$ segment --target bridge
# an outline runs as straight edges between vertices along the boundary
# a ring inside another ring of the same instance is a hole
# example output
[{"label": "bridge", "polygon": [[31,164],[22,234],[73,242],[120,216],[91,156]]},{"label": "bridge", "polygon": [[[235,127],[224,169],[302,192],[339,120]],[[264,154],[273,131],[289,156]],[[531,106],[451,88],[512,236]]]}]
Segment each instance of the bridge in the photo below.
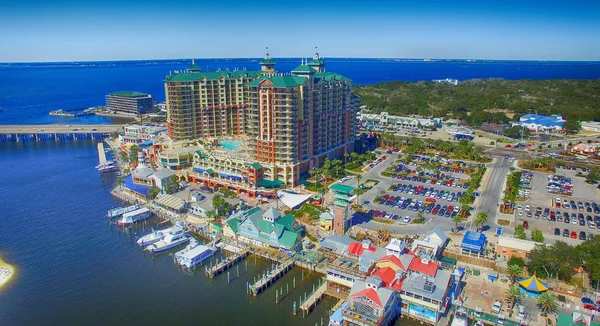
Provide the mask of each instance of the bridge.
[{"label": "bridge", "polygon": [[115,125],[111,124],[107,125],[68,125],[48,124],[46,125],[0,125],[0,142],[30,142],[51,141],[74,140],[102,140],[110,135],[108,134],[123,131],[124,125]]}]

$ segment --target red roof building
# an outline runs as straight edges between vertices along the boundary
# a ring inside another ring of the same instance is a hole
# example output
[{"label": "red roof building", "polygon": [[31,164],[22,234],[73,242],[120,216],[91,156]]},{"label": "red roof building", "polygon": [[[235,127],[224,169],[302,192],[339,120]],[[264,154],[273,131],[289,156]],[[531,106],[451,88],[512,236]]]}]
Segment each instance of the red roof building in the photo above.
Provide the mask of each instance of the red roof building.
[{"label": "red roof building", "polygon": [[419,273],[433,277],[435,277],[436,274],[438,269],[438,265],[436,263],[429,260],[423,259],[413,258],[408,268],[411,271]]},{"label": "red roof building", "polygon": [[381,308],[383,308],[383,306],[376,290],[372,288],[366,288],[362,290],[351,295],[352,298],[366,297],[367,298],[376,305]]},{"label": "red roof building", "polygon": [[373,252],[374,252],[378,249],[375,247],[370,245],[370,243],[365,243],[353,242],[348,245],[347,251],[348,254],[356,256],[360,256],[366,250]]}]

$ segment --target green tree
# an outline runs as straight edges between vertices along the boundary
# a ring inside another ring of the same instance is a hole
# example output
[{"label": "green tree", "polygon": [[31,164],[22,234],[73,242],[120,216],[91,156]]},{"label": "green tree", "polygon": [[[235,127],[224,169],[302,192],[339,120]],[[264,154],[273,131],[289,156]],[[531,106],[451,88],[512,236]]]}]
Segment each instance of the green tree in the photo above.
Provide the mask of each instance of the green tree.
[{"label": "green tree", "polygon": [[515,227],[514,236],[515,238],[522,239],[526,239],[526,234],[525,229],[523,225],[520,224]]},{"label": "green tree", "polygon": [[558,300],[557,296],[549,292],[543,292],[538,298],[538,303],[541,307],[542,308],[542,312],[547,315],[550,312],[554,312],[558,307]]},{"label": "green tree", "polygon": [[516,302],[517,302],[521,299],[523,295],[519,287],[520,286],[516,284],[512,284],[506,291],[507,298],[508,297],[511,301],[511,307],[514,307]]},{"label": "green tree", "polygon": [[120,155],[122,160],[126,163],[130,162],[129,161],[129,157],[127,153],[122,151],[121,150]]},{"label": "green tree", "polygon": [[170,189],[169,193],[174,193],[178,191],[180,187],[180,181],[177,175],[173,175],[170,179],[170,183],[169,187]]},{"label": "green tree", "polygon": [[483,211],[478,213],[473,222],[477,229],[484,224],[487,220],[488,216],[487,212],[486,212]]},{"label": "green tree", "polygon": [[157,197],[160,192],[160,189],[158,187],[154,186],[149,189],[148,190],[148,195],[150,199],[153,199]]},{"label": "green tree", "polygon": [[508,273],[511,277],[512,283],[516,283],[516,282],[518,278],[519,277],[523,275],[524,269],[523,267],[519,265],[514,264],[512,265],[507,265]]},{"label": "green tree", "polygon": [[557,241],[552,245],[536,245],[534,249],[530,252],[527,266],[529,271],[537,273],[537,275],[543,278],[557,278],[566,281],[570,281],[575,272],[575,268],[582,265],[582,257],[579,251],[573,247],[562,241]]},{"label": "green tree", "polygon": [[531,232],[531,237],[533,241],[541,243],[544,243],[545,240],[542,231],[539,230],[534,228]]},{"label": "green tree", "polygon": [[504,136],[509,137],[515,139],[519,139],[524,138],[524,139],[531,136],[531,131],[527,128],[526,128],[519,126],[513,126],[504,130]]},{"label": "green tree", "polygon": [[135,144],[131,146],[129,150],[129,161],[132,162],[138,162],[138,157],[139,147]]},{"label": "green tree", "polygon": [[563,129],[567,130],[569,132],[574,133],[578,133],[581,129],[581,125],[579,121],[572,119],[568,119],[564,122],[563,127]]},{"label": "green tree", "polygon": [[526,265],[526,264],[523,258],[513,256],[508,260],[507,265],[516,265],[520,266],[524,268]]},{"label": "green tree", "polygon": [[120,186],[124,185],[124,178],[125,177],[121,176],[119,177],[115,180],[115,184],[118,186]]},{"label": "green tree", "polygon": [[224,214],[228,204],[221,196],[217,194],[213,197],[212,201],[212,205],[215,210],[216,210],[216,214],[214,214],[218,217],[222,216]]},{"label": "green tree", "polygon": [[463,220],[461,216],[457,215],[453,217],[452,220],[455,224],[455,232],[458,232],[458,223],[461,223]]},{"label": "green tree", "polygon": [[587,175],[586,178],[586,182],[590,183],[595,181],[599,181],[600,179],[600,168],[596,167],[595,167],[590,170],[589,170]]}]

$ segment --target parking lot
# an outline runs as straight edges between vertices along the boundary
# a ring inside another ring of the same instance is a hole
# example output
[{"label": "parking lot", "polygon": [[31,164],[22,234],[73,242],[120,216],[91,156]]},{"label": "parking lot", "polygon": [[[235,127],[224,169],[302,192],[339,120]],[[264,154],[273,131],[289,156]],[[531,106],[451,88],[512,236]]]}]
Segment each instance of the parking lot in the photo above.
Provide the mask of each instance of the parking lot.
[{"label": "parking lot", "polygon": [[600,203],[597,190],[594,186],[586,183],[584,179],[576,176],[574,170],[557,169],[555,175],[571,178],[573,194],[571,196],[563,194],[549,193],[547,187],[549,173],[533,172],[533,177],[531,181],[531,195],[528,201],[519,203],[515,212],[517,223],[522,224],[525,220],[529,229],[536,228],[541,230],[546,238],[566,241],[572,244],[579,243],[582,239],[600,235]]}]

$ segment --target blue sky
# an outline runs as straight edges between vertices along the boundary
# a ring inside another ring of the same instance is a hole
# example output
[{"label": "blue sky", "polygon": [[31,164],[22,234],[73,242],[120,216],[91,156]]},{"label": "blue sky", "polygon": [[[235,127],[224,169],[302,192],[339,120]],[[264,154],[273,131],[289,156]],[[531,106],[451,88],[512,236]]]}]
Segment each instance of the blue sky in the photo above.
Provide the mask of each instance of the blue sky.
[{"label": "blue sky", "polygon": [[324,57],[449,58],[541,60],[600,60],[600,1],[489,1],[485,0],[423,1],[268,1],[189,1],[173,0],[160,2],[131,0],[94,2],[86,1],[0,1],[0,62],[29,61],[77,61],[98,60],[182,58],[262,57],[267,45],[273,57],[303,57],[311,55],[316,45]]}]

